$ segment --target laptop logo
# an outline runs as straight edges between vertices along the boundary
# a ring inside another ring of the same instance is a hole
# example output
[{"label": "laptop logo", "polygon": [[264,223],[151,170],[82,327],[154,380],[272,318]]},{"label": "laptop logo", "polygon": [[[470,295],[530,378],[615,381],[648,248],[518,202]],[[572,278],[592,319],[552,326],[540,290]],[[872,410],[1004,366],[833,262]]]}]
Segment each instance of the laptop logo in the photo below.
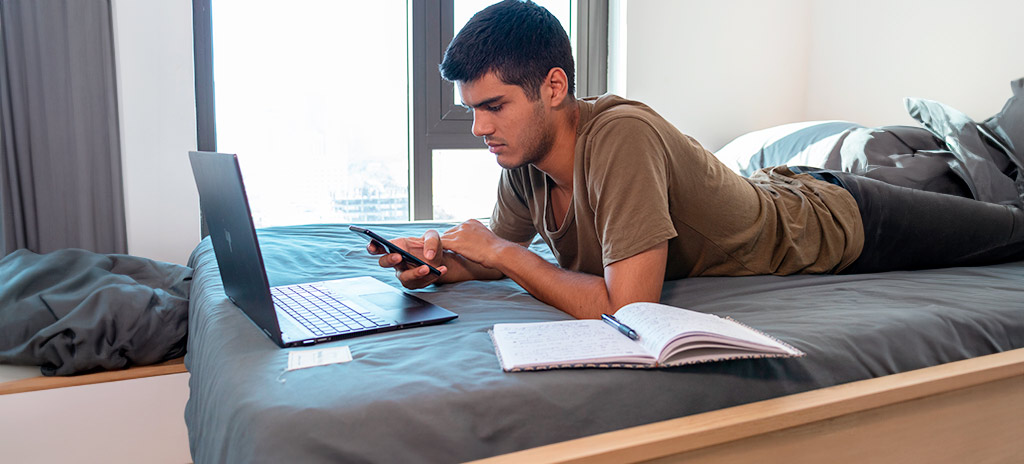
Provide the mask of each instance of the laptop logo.
[{"label": "laptop logo", "polygon": [[226,230],[224,230],[225,237],[229,248],[229,252],[233,252],[232,241],[230,233]]}]

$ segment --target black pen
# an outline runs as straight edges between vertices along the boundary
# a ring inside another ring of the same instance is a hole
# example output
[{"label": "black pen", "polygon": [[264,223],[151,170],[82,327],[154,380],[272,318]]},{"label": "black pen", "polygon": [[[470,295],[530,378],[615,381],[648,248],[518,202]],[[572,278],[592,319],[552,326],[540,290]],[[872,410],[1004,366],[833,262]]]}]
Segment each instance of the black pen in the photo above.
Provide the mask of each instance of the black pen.
[{"label": "black pen", "polygon": [[636,331],[618,321],[617,319],[610,315],[602,314],[601,316],[602,320],[609,324],[625,335],[631,339],[636,340],[640,337],[639,336]]}]

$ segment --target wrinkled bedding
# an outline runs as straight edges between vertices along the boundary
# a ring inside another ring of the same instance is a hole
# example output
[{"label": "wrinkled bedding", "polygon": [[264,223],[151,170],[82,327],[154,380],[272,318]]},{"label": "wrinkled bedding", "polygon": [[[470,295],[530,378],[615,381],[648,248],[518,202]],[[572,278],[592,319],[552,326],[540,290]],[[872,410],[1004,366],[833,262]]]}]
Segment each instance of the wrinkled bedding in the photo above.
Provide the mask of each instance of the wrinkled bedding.
[{"label": "wrinkled bedding", "polygon": [[[289,349],[279,349],[226,298],[211,245],[206,239],[194,250],[187,365],[190,372],[190,396],[185,413],[193,458],[198,463],[304,462],[452,462],[476,459],[618,429],[929,366],[1024,347],[1024,262],[984,267],[857,275],[820,275],[696,278],[665,282],[663,303],[730,317],[771,334],[807,353],[805,358],[745,360],[654,370],[576,369],[515,373],[502,372],[487,332],[496,323],[565,320],[570,316],[538,301],[509,280],[458,283],[415,291],[420,297],[458,313],[460,318],[445,324],[363,336],[323,345],[350,347],[352,362],[285,372]],[[365,252],[365,242],[341,225],[311,225],[263,229],[258,231],[271,285],[368,275],[398,287],[396,279]],[[419,235],[427,228],[446,229],[448,224],[411,223],[373,226],[384,237]],[[531,249],[553,261],[550,252],[538,240]]]},{"label": "wrinkled bedding", "polygon": [[849,121],[815,121],[786,124],[742,135],[715,153],[718,158],[737,173],[748,177],[760,169],[781,165],[817,167],[854,173],[896,185],[977,199],[981,201],[1024,207],[1024,78],[1010,84],[1012,94],[1000,112],[981,122],[976,122],[959,110],[940,102],[917,98],[906,98],[904,103],[909,115],[920,123],[920,127],[902,126],[866,127]]},{"label": "wrinkled bedding", "polygon": [[79,249],[64,249],[41,255],[23,249],[13,252],[0,260],[0,363],[40,366],[43,375],[70,375],[99,370],[109,370],[156,363],[180,356],[184,353],[187,335],[188,296],[192,270],[186,267],[129,255],[99,254]]}]

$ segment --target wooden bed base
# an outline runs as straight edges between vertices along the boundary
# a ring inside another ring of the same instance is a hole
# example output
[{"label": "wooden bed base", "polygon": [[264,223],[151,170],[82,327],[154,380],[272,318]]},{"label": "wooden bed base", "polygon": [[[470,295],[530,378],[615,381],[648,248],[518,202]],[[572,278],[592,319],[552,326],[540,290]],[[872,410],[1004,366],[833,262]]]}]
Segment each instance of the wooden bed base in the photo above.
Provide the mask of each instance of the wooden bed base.
[{"label": "wooden bed base", "polygon": [[[865,462],[994,463],[1019,462],[1024,454],[1024,353],[1024,348],[991,355],[797,394],[577,439],[476,461],[480,463],[575,463],[676,462],[699,463],[750,462],[820,463]],[[158,365],[115,372],[73,377],[27,379],[0,384],[0,394],[4,394],[110,381],[185,371],[180,358]]]},{"label": "wooden bed base", "polygon": [[187,372],[184,365],[183,356],[154,365],[133,367],[127,369],[72,376],[61,376],[45,377],[40,374],[36,376],[3,382],[0,382],[0,395],[30,392],[44,390],[102,383],[143,378]]},{"label": "wooden bed base", "polygon": [[1024,453],[1024,348],[1010,351],[753,403],[577,439],[477,461],[481,463],[567,463],[684,462],[691,463],[753,462],[819,463],[824,462],[918,462],[941,463],[1022,462]]}]

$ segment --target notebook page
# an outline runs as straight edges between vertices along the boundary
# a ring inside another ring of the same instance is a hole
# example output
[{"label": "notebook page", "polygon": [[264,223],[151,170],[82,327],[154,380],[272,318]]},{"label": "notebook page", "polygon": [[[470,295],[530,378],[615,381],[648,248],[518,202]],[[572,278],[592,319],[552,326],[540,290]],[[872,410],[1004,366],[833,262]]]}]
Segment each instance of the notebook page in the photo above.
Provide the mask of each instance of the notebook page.
[{"label": "notebook page", "polygon": [[778,343],[769,337],[731,321],[712,315],[654,303],[638,303],[621,308],[615,315],[622,322],[638,331],[641,336],[639,341],[650,353],[659,353],[673,338],[681,333],[700,333],[713,334],[718,338],[729,338],[743,340],[765,346],[778,347]]},{"label": "notebook page", "polygon": [[653,356],[646,352],[641,346],[602,321],[598,320],[573,320],[542,323],[514,324],[495,324],[493,331],[493,337],[501,358],[504,368],[583,363],[592,362],[606,362],[612,360],[623,362],[653,361]]}]

